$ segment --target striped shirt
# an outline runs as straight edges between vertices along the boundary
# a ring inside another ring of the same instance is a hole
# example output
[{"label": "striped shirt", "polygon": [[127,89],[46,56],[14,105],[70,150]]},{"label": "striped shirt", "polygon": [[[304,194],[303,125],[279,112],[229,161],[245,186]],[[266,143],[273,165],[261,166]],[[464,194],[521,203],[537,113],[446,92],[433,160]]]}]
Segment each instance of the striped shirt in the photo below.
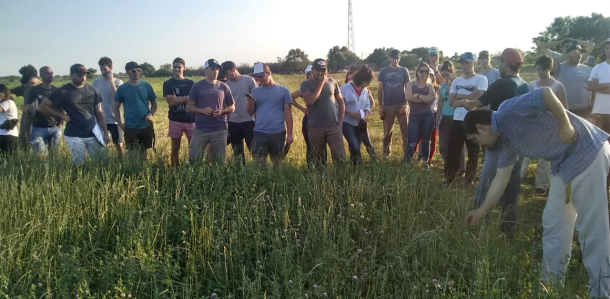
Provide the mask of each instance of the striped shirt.
[{"label": "striped shirt", "polygon": [[564,183],[568,183],[587,169],[595,159],[602,146],[610,137],[609,135],[589,122],[567,111],[570,122],[579,135],[577,141],[571,144],[564,143],[560,137],[560,127],[552,114],[547,110],[542,97],[542,87],[533,91],[513,98],[502,103],[497,112],[493,112],[491,124],[493,132],[500,136],[500,154],[498,162],[498,168],[503,168],[514,163],[519,155],[551,161],[553,175],[560,174]]},{"label": "striped shirt", "polygon": [[135,86],[128,83],[120,85],[116,92],[114,100],[123,104],[125,124],[126,127],[136,129],[143,129],[150,126],[151,122],[145,120],[147,114],[151,112],[149,106],[149,101],[151,102],[155,101],[157,97],[151,85],[147,82],[141,81],[139,85]]}]

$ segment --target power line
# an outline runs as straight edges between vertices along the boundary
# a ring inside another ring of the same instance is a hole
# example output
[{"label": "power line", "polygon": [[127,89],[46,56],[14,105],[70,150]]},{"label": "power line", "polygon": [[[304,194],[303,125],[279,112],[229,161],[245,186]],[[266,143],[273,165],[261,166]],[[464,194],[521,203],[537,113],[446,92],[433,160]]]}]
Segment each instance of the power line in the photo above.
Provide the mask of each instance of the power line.
[{"label": "power line", "polygon": [[354,32],[353,12],[352,11],[352,1],[348,0],[348,39],[347,44],[348,50],[349,50],[354,53],[356,53],[355,45]]}]

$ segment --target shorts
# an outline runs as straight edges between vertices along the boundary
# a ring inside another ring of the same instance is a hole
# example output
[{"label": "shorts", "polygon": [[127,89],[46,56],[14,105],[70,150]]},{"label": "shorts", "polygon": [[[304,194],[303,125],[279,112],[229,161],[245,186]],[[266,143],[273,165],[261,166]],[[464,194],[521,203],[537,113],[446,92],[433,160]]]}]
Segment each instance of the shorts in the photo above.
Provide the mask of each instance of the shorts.
[{"label": "shorts", "polygon": [[169,120],[169,124],[168,137],[173,138],[181,138],[183,134],[184,133],[188,137],[192,137],[193,134],[195,129],[195,123],[181,122],[180,122]]},{"label": "shorts", "polygon": [[270,134],[254,131],[252,143],[252,154],[254,158],[264,158],[270,155],[273,157],[280,157],[284,155],[284,148],[285,144],[286,132],[284,131],[280,133]]},{"label": "shorts", "polygon": [[141,129],[137,129],[125,127],[124,136],[127,150],[133,150],[138,149],[144,151],[153,147],[153,141],[155,136],[154,132],[153,123],[149,127]]},{"label": "shorts", "polygon": [[123,143],[123,132],[120,127],[116,124],[107,124],[107,129],[108,131],[111,135],[112,141],[114,144],[118,144]]}]

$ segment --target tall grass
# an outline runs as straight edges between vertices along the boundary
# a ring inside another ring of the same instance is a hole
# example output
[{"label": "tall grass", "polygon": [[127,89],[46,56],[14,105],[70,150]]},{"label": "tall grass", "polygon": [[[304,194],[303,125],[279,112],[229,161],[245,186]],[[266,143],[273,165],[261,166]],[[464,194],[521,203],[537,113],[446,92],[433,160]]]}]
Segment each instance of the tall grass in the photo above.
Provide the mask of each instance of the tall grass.
[{"label": "tall grass", "polygon": [[[200,164],[171,169],[168,162],[169,146],[165,104],[160,104],[160,112],[154,116],[159,148],[143,162],[126,159],[120,164],[112,147],[109,161],[99,165],[89,161],[82,167],[72,167],[66,146],[62,145],[59,152],[44,159],[24,153],[0,162],[0,298],[119,298],[123,295],[140,298],[276,298],[573,298],[586,296],[587,277],[577,253],[572,259],[567,287],[553,290],[544,287],[538,282],[541,247],[540,219],[544,200],[533,198],[526,181],[519,208],[520,223],[517,237],[509,238],[498,232],[499,216],[495,213],[490,221],[474,229],[464,227],[464,216],[472,207],[472,190],[459,187],[441,188],[441,172],[437,169],[430,172],[402,167],[399,139],[394,140],[392,159],[357,167],[329,165],[320,169],[309,169],[304,165],[305,147],[300,134],[300,117],[295,117],[295,143],[285,164],[278,167],[262,167],[249,163],[244,167],[229,161],[223,168]],[[370,128],[376,149],[381,150],[381,122],[376,117]],[[297,89],[301,76],[277,76],[276,80],[293,90]],[[160,97],[160,80],[150,80]],[[186,160],[186,140],[183,140],[182,159]]]}]

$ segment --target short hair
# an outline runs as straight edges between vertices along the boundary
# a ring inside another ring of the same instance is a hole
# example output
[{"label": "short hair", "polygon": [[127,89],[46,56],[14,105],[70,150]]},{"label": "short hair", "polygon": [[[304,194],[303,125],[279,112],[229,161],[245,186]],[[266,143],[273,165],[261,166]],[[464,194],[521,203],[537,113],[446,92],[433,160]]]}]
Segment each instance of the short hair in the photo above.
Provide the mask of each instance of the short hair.
[{"label": "short hair", "polygon": [[348,71],[346,72],[345,83],[349,83],[348,78],[350,74],[354,74],[361,68],[357,67],[353,66],[354,67],[350,67]]},{"label": "short hair", "polygon": [[44,71],[48,69],[50,69],[50,67],[48,66],[44,66],[39,69],[39,73],[42,74],[43,72]]},{"label": "short hair", "polygon": [[455,74],[455,69],[454,65],[452,61],[446,61],[448,60],[444,61],[442,66],[441,67],[441,72],[443,71],[447,71],[452,73]]},{"label": "short hair", "polygon": [[563,40],[560,43],[560,47],[563,47],[566,43],[570,43],[575,44],[576,42],[577,41],[571,38],[567,38]]},{"label": "short hair", "polygon": [[469,111],[466,115],[463,122],[463,128],[466,134],[476,134],[477,130],[476,125],[480,124],[481,125],[490,125],[492,117],[493,111],[485,109],[476,109],[478,110]]},{"label": "short hair", "polygon": [[110,68],[112,68],[113,64],[112,60],[108,57],[105,56],[105,57],[100,58],[98,62],[98,66],[106,66]]},{"label": "short hair", "polygon": [[184,59],[183,59],[179,57],[178,57],[174,59],[172,63],[172,65],[173,67],[173,64],[178,63],[176,62],[183,64],[181,65],[185,66],[185,62]]},{"label": "short hair", "polygon": [[[10,96],[10,89],[4,84],[0,84],[0,92],[4,93],[6,98],[7,95],[8,96]],[[2,100],[1,98],[0,100]]]},{"label": "short hair", "polygon": [[544,54],[536,59],[535,64],[536,66],[540,66],[543,69],[553,69],[553,59],[548,55]]},{"label": "short hair", "polygon": [[354,75],[352,79],[355,85],[360,85],[364,82],[368,82],[370,83],[373,79],[374,75],[372,69],[366,65],[363,65],[363,66],[359,68],[357,72]]},{"label": "short hair", "polygon": [[20,81],[22,85],[24,85],[31,81],[33,78],[37,78],[38,77],[33,74],[26,74],[22,76],[21,81]]}]

